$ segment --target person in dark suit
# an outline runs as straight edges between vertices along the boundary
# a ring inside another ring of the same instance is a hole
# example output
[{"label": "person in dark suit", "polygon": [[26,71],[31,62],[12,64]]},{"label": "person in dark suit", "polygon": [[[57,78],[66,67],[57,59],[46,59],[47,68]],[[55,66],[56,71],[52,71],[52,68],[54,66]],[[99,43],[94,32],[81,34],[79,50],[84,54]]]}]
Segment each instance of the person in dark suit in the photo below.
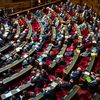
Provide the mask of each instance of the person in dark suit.
[{"label": "person in dark suit", "polygon": [[22,63],[22,67],[24,68],[28,65],[28,61],[26,60],[25,59]]},{"label": "person in dark suit", "polygon": [[1,94],[8,90],[7,85],[2,83],[2,81],[0,81],[0,94]]},{"label": "person in dark suit", "polygon": [[81,52],[85,52],[86,50],[85,46],[81,43],[77,46],[81,51]]},{"label": "person in dark suit", "polygon": [[54,90],[50,90],[46,92],[45,90],[44,95],[44,99],[47,100],[57,100],[56,96],[55,95],[55,91]]},{"label": "person in dark suit", "polygon": [[3,9],[0,9],[0,16],[3,17],[4,16],[4,12]]}]

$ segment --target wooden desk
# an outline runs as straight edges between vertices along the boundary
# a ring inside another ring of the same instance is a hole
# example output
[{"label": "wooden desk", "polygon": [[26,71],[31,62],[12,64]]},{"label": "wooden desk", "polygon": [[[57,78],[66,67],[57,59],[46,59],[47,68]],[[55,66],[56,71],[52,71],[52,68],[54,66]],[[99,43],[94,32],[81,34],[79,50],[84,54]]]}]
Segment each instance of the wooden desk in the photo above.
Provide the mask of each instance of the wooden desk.
[{"label": "wooden desk", "polygon": [[32,27],[30,23],[28,23],[29,30],[29,34],[28,32],[26,39],[29,40],[31,39],[32,33]]},{"label": "wooden desk", "polygon": [[39,63],[40,63],[39,59],[41,59],[41,60],[46,57],[52,48],[53,44],[51,43],[50,42],[47,48],[46,47],[46,52],[43,52],[41,56],[40,57],[39,56],[37,60],[38,62]]},{"label": "wooden desk", "polygon": [[51,63],[49,66],[50,68],[54,68],[54,67],[60,59],[62,57],[59,57],[64,55],[62,54],[64,54],[67,47],[67,45],[65,44],[63,44],[63,47],[62,47],[60,52],[59,53]]},{"label": "wooden desk", "polygon": [[77,32],[78,30],[77,36],[78,34],[78,40],[81,44],[82,42],[82,38],[84,37],[82,37],[80,28],[77,26],[76,25]]},{"label": "wooden desk", "polygon": [[10,42],[8,43],[0,49],[0,52],[2,52],[11,47],[12,45],[12,43]]},{"label": "wooden desk", "polygon": [[[25,46],[26,42],[25,41],[23,42],[22,43],[19,47],[23,47],[22,48]],[[16,50],[17,49],[13,50],[10,54],[15,55],[16,54]],[[4,57],[1,57],[2,60],[6,60],[8,58]],[[17,46],[17,48],[18,48],[18,47]]]},{"label": "wooden desk", "polygon": [[17,33],[20,34],[21,33],[20,26],[18,23],[17,29]]},{"label": "wooden desk", "polygon": [[56,30],[54,26],[52,26],[52,41],[55,41],[56,37]]},{"label": "wooden desk", "polygon": [[71,70],[74,66],[80,54],[80,50],[78,49],[77,48],[74,56],[73,59],[69,65],[65,68],[64,73],[68,75]]},{"label": "wooden desk", "polygon": [[[25,57],[21,58],[20,59],[13,62],[14,63],[9,64],[4,67],[0,68],[0,73],[1,73],[15,66],[20,63],[25,59],[28,57],[24,58]],[[29,57],[35,50],[35,49],[31,49],[27,54]]]},{"label": "wooden desk", "polygon": [[22,85],[17,88],[12,90],[7,93],[1,95],[1,99],[3,100],[8,98],[22,91],[31,86],[31,84],[32,83],[28,82],[27,83]]},{"label": "wooden desk", "polygon": [[30,40],[32,35],[32,26],[30,22],[29,23],[29,19],[28,21],[25,15],[25,19],[27,23],[29,30],[29,31],[26,38],[28,40]]},{"label": "wooden desk", "polygon": [[91,53],[90,61],[89,62],[88,67],[86,67],[86,69],[89,73],[90,72],[93,66],[95,59],[97,55],[96,53]]},{"label": "wooden desk", "polygon": [[30,65],[28,66],[22,70],[14,74],[10,77],[3,79],[3,84],[5,84],[12,81],[13,80],[19,77],[27,72],[31,69],[32,69],[33,66]]},{"label": "wooden desk", "polygon": [[[37,100],[41,99],[44,95],[45,91],[53,90],[56,86],[60,83],[61,79],[57,77],[53,82],[49,84],[47,88],[43,89],[43,92],[40,92],[40,93],[36,95],[37,96],[33,98],[33,100]],[[30,100],[31,100],[31,99],[30,98]]]},{"label": "wooden desk", "polygon": [[77,93],[80,88],[78,85],[74,85],[72,89],[70,90],[66,96],[64,96],[63,100],[69,100]]}]

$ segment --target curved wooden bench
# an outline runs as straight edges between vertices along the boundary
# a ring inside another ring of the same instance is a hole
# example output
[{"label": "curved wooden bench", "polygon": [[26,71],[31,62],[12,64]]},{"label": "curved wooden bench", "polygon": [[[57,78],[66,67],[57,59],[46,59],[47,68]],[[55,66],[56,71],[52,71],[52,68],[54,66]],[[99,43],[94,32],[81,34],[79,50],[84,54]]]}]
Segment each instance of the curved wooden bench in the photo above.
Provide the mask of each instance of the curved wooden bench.
[{"label": "curved wooden bench", "polygon": [[[16,49],[20,47],[23,48],[26,44],[25,40],[23,43],[22,41],[22,44],[18,47],[13,50],[10,54],[15,55],[17,53],[16,50]],[[6,60],[6,57],[1,57],[2,60]]]},{"label": "curved wooden bench", "polygon": [[93,66],[95,59],[97,55],[97,53],[91,53],[90,60],[88,66],[87,68],[86,66],[86,70],[89,72],[90,72]]},{"label": "curved wooden bench", "polygon": [[78,33],[77,32],[78,37],[78,41],[81,43],[82,43],[82,39],[80,27],[76,24],[76,28]]},{"label": "curved wooden bench", "polygon": [[80,88],[78,85],[74,85],[72,89],[70,90],[66,96],[64,96],[63,100],[69,100],[77,93]]},{"label": "curved wooden bench", "polygon": [[3,84],[7,84],[8,82],[12,82],[11,81],[16,79],[21,76],[27,72],[31,69],[32,69],[33,66],[30,65],[20,71],[14,74],[10,77],[8,77],[4,79],[3,78],[3,82],[2,80]]},{"label": "curved wooden bench", "polygon": [[4,67],[0,68],[0,73],[1,73],[11,68],[12,68],[20,63],[29,56],[35,51],[35,49],[31,49],[27,54],[27,57],[23,58],[19,58],[21,59],[15,61],[10,64],[9,64]]},{"label": "curved wooden bench", "polygon": [[28,83],[22,85],[17,88],[12,90],[7,93],[1,95],[1,99],[3,100],[8,98],[24,90],[29,87],[30,87],[31,83],[30,82],[26,82]]},{"label": "curved wooden bench", "polygon": [[31,24],[27,18],[27,16],[25,16],[25,19],[29,29],[29,32],[26,37],[26,40],[30,40],[31,38],[32,32],[32,28]]},{"label": "curved wooden bench", "polygon": [[12,46],[12,43],[10,42],[6,44],[5,43],[5,47],[4,45],[1,49],[0,47],[0,52],[2,52],[6,50]]},{"label": "curved wooden bench", "polygon": [[71,70],[74,66],[80,54],[80,50],[78,49],[77,48],[74,56],[73,59],[69,65],[65,68],[64,73],[68,75]]},{"label": "curved wooden bench", "polygon": [[54,67],[60,59],[61,57],[62,55],[63,57],[63,53],[64,54],[67,47],[66,43],[65,45],[64,43],[60,51],[53,61],[51,63],[49,66],[50,68],[54,68]]},{"label": "curved wooden bench", "polygon": [[61,80],[58,76],[57,79],[56,77],[52,83],[48,84],[47,88],[43,89],[43,92],[40,92],[40,93],[36,95],[36,97],[29,99],[31,100],[31,99],[35,100],[39,100],[40,99],[44,96],[45,91],[49,92],[47,91],[52,90],[60,83]]},{"label": "curved wooden bench", "polygon": [[50,42],[47,48],[46,47],[46,52],[43,52],[40,57],[37,58],[38,63],[42,62],[38,60],[42,59],[41,60],[48,55],[48,54],[52,48],[53,44],[51,43]]}]

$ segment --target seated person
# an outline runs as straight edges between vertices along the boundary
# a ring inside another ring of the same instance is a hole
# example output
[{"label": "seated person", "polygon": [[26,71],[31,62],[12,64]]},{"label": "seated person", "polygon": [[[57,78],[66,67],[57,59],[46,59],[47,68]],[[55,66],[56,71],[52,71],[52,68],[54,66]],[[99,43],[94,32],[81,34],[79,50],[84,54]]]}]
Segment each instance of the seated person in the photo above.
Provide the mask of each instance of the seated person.
[{"label": "seated person", "polygon": [[80,69],[82,68],[78,67],[77,70],[71,72],[70,77],[70,79],[76,82],[77,81],[78,81],[81,75],[82,70]]},{"label": "seated person", "polygon": [[80,56],[85,57],[89,56],[91,52],[87,49],[86,50],[86,51],[80,54]]},{"label": "seated person", "polygon": [[61,89],[70,89],[72,86],[73,85],[69,82],[62,82],[61,84],[60,82]]},{"label": "seated person", "polygon": [[6,72],[7,76],[9,76],[9,77],[13,75],[14,71],[13,69],[8,69],[8,70],[7,74]]},{"label": "seated person", "polygon": [[[31,80],[32,84],[34,84],[34,87],[37,88],[43,88],[44,84],[45,82],[45,84],[50,82],[49,77],[48,79],[48,75],[44,69],[42,69],[41,72],[37,72],[35,77]],[[37,69],[37,71],[38,71],[38,70]],[[38,76],[38,74],[39,74],[39,75]]]},{"label": "seated person", "polygon": [[29,64],[30,63],[33,63],[35,59],[35,58],[30,56],[28,59]]},{"label": "seated person", "polygon": [[91,51],[91,53],[96,53],[97,52],[96,48],[93,48]]},{"label": "seated person", "polygon": [[55,91],[53,90],[48,90],[50,91],[45,91],[44,94],[44,100],[57,100],[56,96],[55,95]]},{"label": "seated person", "polygon": [[85,46],[81,43],[80,44],[80,45],[76,46],[82,51],[80,52],[85,52],[86,50]]},{"label": "seated person", "polygon": [[74,51],[69,51],[65,53],[64,56],[74,56]]},{"label": "seated person", "polygon": [[92,80],[89,84],[90,87],[93,88],[98,87],[98,86],[100,83],[100,77],[96,77],[96,78]]},{"label": "seated person", "polygon": [[22,67],[25,68],[29,63],[26,59],[22,62]]},{"label": "seated person", "polygon": [[8,98],[8,100],[21,100],[20,96],[16,95],[18,96],[13,95],[12,97]]},{"label": "seated person", "polygon": [[6,91],[8,90],[7,85],[3,84],[1,80],[0,82],[0,94],[1,94]]}]

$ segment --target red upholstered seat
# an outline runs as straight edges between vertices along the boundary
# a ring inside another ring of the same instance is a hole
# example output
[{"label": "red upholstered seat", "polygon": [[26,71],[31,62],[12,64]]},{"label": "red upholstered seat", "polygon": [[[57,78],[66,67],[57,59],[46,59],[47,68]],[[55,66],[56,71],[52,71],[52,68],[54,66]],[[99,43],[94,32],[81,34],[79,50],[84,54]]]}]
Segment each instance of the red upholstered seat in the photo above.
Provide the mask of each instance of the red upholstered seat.
[{"label": "red upholstered seat", "polygon": [[97,73],[97,72],[100,73],[100,56],[98,56],[97,59],[97,61],[94,67],[94,72]]},{"label": "red upholstered seat", "polygon": [[67,56],[66,58],[65,56],[65,61],[71,61],[72,59],[72,57],[71,56]]},{"label": "red upholstered seat", "polygon": [[83,30],[81,34],[82,34],[83,38],[88,35],[86,34],[89,34],[89,30]]},{"label": "red upholstered seat", "polygon": [[62,73],[63,72],[65,67],[60,67],[56,69],[55,73]]},{"label": "red upholstered seat", "polygon": [[67,50],[68,51],[73,51],[75,48],[75,46],[71,45],[73,46],[68,47]]},{"label": "red upholstered seat", "polygon": [[54,55],[57,55],[58,51],[59,52],[57,48],[56,50],[54,50],[52,51]]},{"label": "red upholstered seat", "polygon": [[32,23],[32,30],[35,32],[40,32],[41,30],[39,23],[38,24],[37,20],[33,20],[35,21]]},{"label": "red upholstered seat", "polygon": [[48,47],[48,43],[46,43],[45,46]]},{"label": "red upholstered seat", "polygon": [[42,52],[38,52],[37,55],[38,57],[41,56]]},{"label": "red upholstered seat", "polygon": [[26,52],[22,52],[22,55],[26,54]]},{"label": "red upholstered seat", "polygon": [[53,75],[48,75],[50,81],[53,81],[55,78]]},{"label": "red upholstered seat", "polygon": [[25,25],[26,25],[26,21],[22,18],[18,20],[18,22],[20,26]]},{"label": "red upholstered seat", "polygon": [[50,60],[46,60],[46,64],[49,66],[51,64],[52,60],[48,59]]},{"label": "red upholstered seat", "polygon": [[83,57],[84,58],[81,58],[79,65],[78,63],[78,68],[79,66],[82,70],[83,72],[88,65],[90,58],[88,57]]},{"label": "red upholstered seat", "polygon": [[62,94],[62,92],[60,91],[56,93],[57,100],[61,100]]},{"label": "red upholstered seat", "polygon": [[43,48],[43,52],[47,51],[46,50],[46,48]]},{"label": "red upholstered seat", "polygon": [[63,90],[56,92],[56,94],[57,100],[63,100],[61,98],[65,96],[68,92],[70,90],[66,89],[63,89]]},{"label": "red upholstered seat", "polygon": [[55,12],[60,13],[62,11],[60,10],[56,7],[55,10]]},{"label": "red upholstered seat", "polygon": [[92,45],[93,44],[89,41],[90,42],[86,42],[85,45],[87,48],[91,47]]},{"label": "red upholstered seat", "polygon": [[34,37],[33,40],[34,41],[39,41],[39,38],[38,37]]},{"label": "red upholstered seat", "polygon": [[73,40],[75,44],[79,44],[79,40],[77,39],[75,39]]},{"label": "red upholstered seat", "polygon": [[77,95],[79,99],[80,100],[91,100],[92,96],[88,90],[79,90],[77,93]]},{"label": "red upholstered seat", "polygon": [[37,87],[37,88],[34,89],[34,91],[36,94],[40,93],[40,91],[41,89]]}]

